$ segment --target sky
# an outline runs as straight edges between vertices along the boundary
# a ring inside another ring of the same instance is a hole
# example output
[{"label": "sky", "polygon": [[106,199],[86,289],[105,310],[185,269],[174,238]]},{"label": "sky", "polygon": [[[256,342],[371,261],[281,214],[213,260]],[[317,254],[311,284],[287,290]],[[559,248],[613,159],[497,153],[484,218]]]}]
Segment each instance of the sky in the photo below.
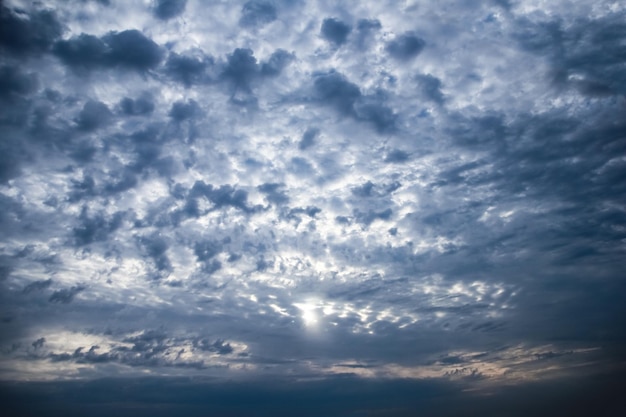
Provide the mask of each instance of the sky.
[{"label": "sky", "polygon": [[34,1],[0,0],[0,402],[4,415],[281,416],[621,415],[626,406],[617,384],[626,376],[626,52],[626,3],[608,0],[361,1],[295,0],[94,0]]}]

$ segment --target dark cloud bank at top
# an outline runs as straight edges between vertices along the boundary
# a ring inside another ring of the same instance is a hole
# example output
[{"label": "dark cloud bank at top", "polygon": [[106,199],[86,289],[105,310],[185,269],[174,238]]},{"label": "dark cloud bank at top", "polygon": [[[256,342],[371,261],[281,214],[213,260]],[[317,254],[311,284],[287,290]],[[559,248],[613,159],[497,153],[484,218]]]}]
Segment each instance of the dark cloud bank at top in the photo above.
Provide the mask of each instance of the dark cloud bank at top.
[{"label": "dark cloud bank at top", "polygon": [[474,4],[441,3],[353,2],[335,6],[321,2],[249,1],[210,4],[197,1],[78,1],[37,4],[14,0],[0,3],[0,395],[7,415],[291,415],[618,415],[626,410],[616,388],[623,377],[626,346],[623,265],[626,237],[626,53],[626,8],[614,2],[491,1]]}]

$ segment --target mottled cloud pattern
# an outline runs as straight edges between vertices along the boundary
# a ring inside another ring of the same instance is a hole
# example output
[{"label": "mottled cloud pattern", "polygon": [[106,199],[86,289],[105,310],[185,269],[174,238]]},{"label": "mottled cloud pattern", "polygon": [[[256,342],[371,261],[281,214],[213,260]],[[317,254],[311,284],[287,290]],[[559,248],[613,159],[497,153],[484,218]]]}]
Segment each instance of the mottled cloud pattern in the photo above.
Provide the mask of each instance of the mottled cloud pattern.
[{"label": "mottled cloud pattern", "polygon": [[0,4],[0,397],[10,415],[174,415],[310,415],[620,415],[626,408],[614,386],[624,377],[626,330],[624,264],[626,246],[626,7],[616,1],[577,1],[393,2],[258,1],[204,2],[198,0],[5,2]]}]

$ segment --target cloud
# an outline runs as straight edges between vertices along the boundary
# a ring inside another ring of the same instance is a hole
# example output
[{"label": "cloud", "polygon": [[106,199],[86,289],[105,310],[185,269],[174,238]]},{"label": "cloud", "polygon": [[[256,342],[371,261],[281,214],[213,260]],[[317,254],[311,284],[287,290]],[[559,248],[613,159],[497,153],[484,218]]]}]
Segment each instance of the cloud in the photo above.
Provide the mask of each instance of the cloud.
[{"label": "cloud", "polygon": [[43,280],[35,281],[25,286],[22,291],[24,294],[28,294],[34,291],[40,291],[45,289],[52,285],[53,281],[52,279],[46,279],[48,280]]},{"label": "cloud", "polygon": [[304,150],[314,145],[316,137],[319,135],[320,129],[313,127],[309,127],[303,134],[298,146],[300,150]]},{"label": "cloud", "polygon": [[320,31],[322,37],[328,41],[336,45],[341,45],[346,43],[348,36],[352,29],[349,25],[341,21],[336,18],[325,18],[322,23]]},{"label": "cloud", "polygon": [[36,340],[32,343],[32,346],[36,349],[42,348],[45,342],[45,338],[40,338]]},{"label": "cloud", "polygon": [[199,108],[198,104],[193,100],[187,101],[189,102],[178,101],[173,104],[168,115],[177,122],[181,122],[185,120],[193,117],[199,112]]},{"label": "cloud", "polygon": [[273,203],[278,205],[285,204],[289,202],[289,196],[283,191],[279,189],[284,188],[284,184],[276,183],[266,183],[260,185],[257,187],[262,193],[266,194],[266,198],[268,202]]},{"label": "cloud", "polygon": [[232,53],[227,56],[227,64],[222,73],[223,77],[231,82],[235,91],[240,90],[247,92],[250,90],[250,84],[258,75],[258,70],[259,72],[257,61],[253,54],[252,50],[248,48],[237,48]]},{"label": "cloud", "polygon": [[84,205],[79,218],[80,224],[72,230],[76,246],[82,246],[107,239],[108,235],[116,230],[121,226],[124,214],[120,212],[117,213],[109,219],[106,218],[104,214],[89,215],[87,207]]},{"label": "cloud", "polygon": [[400,163],[408,161],[410,156],[407,152],[398,149],[394,149],[389,151],[386,155],[384,159],[385,162],[392,163]]},{"label": "cloud", "polygon": [[239,24],[244,27],[258,27],[266,25],[277,19],[277,9],[271,2],[252,0],[247,2],[242,6]]},{"label": "cloud", "polygon": [[77,120],[78,127],[82,130],[87,131],[92,131],[106,124],[111,117],[111,113],[107,106],[102,102],[90,100],[85,104],[78,117]]},{"label": "cloud", "polygon": [[154,0],[154,13],[156,17],[162,20],[167,20],[179,16],[184,13],[187,2],[187,0]]},{"label": "cloud", "polygon": [[208,78],[206,70],[214,64],[212,57],[200,55],[182,55],[172,52],[169,56],[165,65],[164,72],[174,80],[182,83],[187,87],[205,82]]},{"label": "cloud", "polygon": [[[14,40],[0,36],[0,340],[2,393],[47,386],[32,380],[70,381],[77,378],[92,395],[85,387],[130,386],[139,395],[170,396],[164,409],[159,401],[146,404],[143,414],[207,414],[184,396],[217,391],[229,393],[210,404],[223,404],[223,414],[293,415],[293,394],[304,402],[317,392],[310,415],[413,415],[444,403],[447,415],[462,414],[467,396],[489,393],[492,404],[512,398],[493,388],[537,382],[556,389],[557,381],[581,381],[615,368],[624,344],[623,264],[626,127],[623,122],[623,7],[557,1],[536,5],[497,1],[396,7],[370,1],[351,6],[303,1],[214,2],[209,9],[188,1],[178,18],[154,15],[163,3],[136,1],[102,3],[80,0],[2,10],[3,27],[29,28]],[[327,399],[339,386],[356,390],[344,409]],[[248,394],[259,404],[253,411],[232,403]],[[111,407],[67,412],[75,415],[116,411]],[[270,411],[264,400],[291,398]],[[434,391],[434,400],[424,407],[414,402]]]},{"label": "cloud", "polygon": [[157,67],[163,59],[163,53],[157,44],[137,30],[133,29],[119,32],[110,32],[101,38],[84,33],[76,37],[59,41],[53,47],[54,54],[65,64],[78,71],[112,67],[117,67],[144,72]]},{"label": "cloud", "polygon": [[421,90],[423,94],[427,99],[432,101],[438,104],[442,104],[444,102],[444,98],[443,94],[441,90],[442,85],[441,81],[437,78],[429,74],[415,76]]},{"label": "cloud", "polygon": [[167,255],[167,252],[169,245],[165,239],[158,235],[154,235],[150,236],[145,236],[140,239],[141,244],[149,257],[151,258],[159,274],[156,278],[160,278],[163,274],[167,275],[172,269],[171,261]]},{"label": "cloud", "polygon": [[48,301],[52,303],[58,303],[67,304],[71,303],[77,294],[85,290],[87,288],[81,285],[77,285],[79,286],[74,286],[68,289],[63,289],[55,291],[50,297]]},{"label": "cloud", "polygon": [[18,70],[18,68],[13,66],[2,66],[0,69],[0,99],[9,100],[22,96],[26,96],[36,91],[38,84],[37,76],[32,73],[24,73]]},{"label": "cloud", "polygon": [[281,49],[277,49],[272,53],[267,61],[262,63],[261,68],[261,73],[266,76],[277,76],[282,72],[284,68],[288,66],[295,58],[293,54]]},{"label": "cloud", "polygon": [[54,44],[53,53],[64,63],[69,66],[78,70],[89,70],[104,66],[108,64],[108,53],[107,45],[99,38],[95,36],[83,33],[76,37],[66,40],[60,40]]},{"label": "cloud", "polygon": [[127,30],[120,32],[112,32],[105,36],[105,40],[110,48],[109,57],[111,64],[138,70],[143,71],[156,67],[162,60],[162,53],[158,45],[137,30]]},{"label": "cloud", "polygon": [[373,223],[376,219],[385,220],[389,220],[392,215],[392,210],[389,208],[385,209],[385,210],[378,212],[371,210],[366,211],[368,212],[362,212],[356,208],[353,214],[356,222],[363,224],[367,226]]},{"label": "cloud", "polygon": [[194,342],[194,346],[199,349],[205,351],[211,352],[215,352],[221,355],[227,355],[232,353],[233,349],[231,345],[223,340],[219,339],[211,343],[208,339],[201,339]]},{"label": "cloud", "polygon": [[59,22],[55,13],[50,10],[34,10],[30,13],[21,9],[10,9],[0,4],[0,47],[15,55],[20,55],[40,53],[49,49],[56,38],[60,37],[63,32],[63,25]]},{"label": "cloud", "polygon": [[327,73],[323,73],[316,76],[314,80],[314,91],[317,97],[323,104],[327,104],[335,108],[341,115],[355,115],[354,105],[361,96],[361,91],[357,85],[347,80],[345,76],[335,71],[332,71]]},{"label": "cloud", "polygon": [[394,39],[387,43],[385,48],[391,57],[401,61],[408,61],[420,54],[426,45],[425,41],[419,37],[413,32],[406,32],[399,35]]},{"label": "cloud", "polygon": [[363,95],[360,88],[355,84],[349,81],[344,75],[333,70],[327,73],[317,74],[314,79],[314,94],[321,104],[327,105],[335,109],[340,115],[353,117],[357,120],[372,124],[380,133],[394,131],[397,115],[386,104],[386,95],[383,91],[370,95]]},{"label": "cloud", "polygon": [[559,20],[535,21],[521,18],[519,22],[520,30],[518,40],[525,48],[535,53],[548,55],[552,64],[555,83],[572,87],[584,96],[598,97],[622,94],[626,89],[626,79],[621,72],[624,62],[624,51],[621,43],[626,36],[626,28],[619,14],[593,19],[586,18],[566,27]]},{"label": "cloud", "polygon": [[147,93],[142,95],[135,99],[125,97],[119,102],[119,106],[123,114],[130,116],[142,116],[152,114],[155,108],[154,97],[150,94]]}]

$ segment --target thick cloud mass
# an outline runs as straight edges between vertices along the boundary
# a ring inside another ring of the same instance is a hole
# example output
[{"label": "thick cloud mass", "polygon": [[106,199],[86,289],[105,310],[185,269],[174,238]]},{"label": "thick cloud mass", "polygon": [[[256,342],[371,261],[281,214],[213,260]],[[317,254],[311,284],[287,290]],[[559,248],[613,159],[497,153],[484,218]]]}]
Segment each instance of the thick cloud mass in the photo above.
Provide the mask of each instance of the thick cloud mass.
[{"label": "thick cloud mass", "polygon": [[618,2],[602,1],[369,2],[271,1],[4,1],[0,5],[0,397],[5,415],[330,415],[334,416],[553,415],[623,415],[626,411],[616,388],[623,379],[626,347],[626,283],[623,278],[626,243],[626,8]]}]

